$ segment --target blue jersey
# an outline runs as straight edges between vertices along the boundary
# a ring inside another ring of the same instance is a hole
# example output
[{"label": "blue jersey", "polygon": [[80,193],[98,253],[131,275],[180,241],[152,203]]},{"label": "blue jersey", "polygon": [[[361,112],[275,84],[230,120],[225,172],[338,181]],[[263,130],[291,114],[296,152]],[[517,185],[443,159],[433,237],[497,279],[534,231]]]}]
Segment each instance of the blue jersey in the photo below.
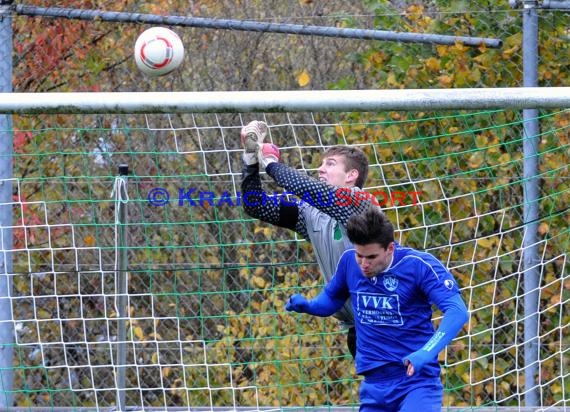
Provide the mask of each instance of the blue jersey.
[{"label": "blue jersey", "polygon": [[[366,278],[355,260],[355,249],[349,249],[342,255],[335,274],[323,291],[333,299],[350,297],[353,308],[357,337],[356,373],[361,374],[388,363],[396,363],[401,364],[404,357],[422,348],[434,334],[434,328],[432,322],[432,304],[439,306],[440,302],[459,293],[458,286],[451,273],[433,255],[410,248],[403,247],[396,243],[393,259],[389,267],[383,272],[372,278]],[[423,372],[427,375],[439,376],[440,369],[438,361],[434,360],[426,364]]]}]

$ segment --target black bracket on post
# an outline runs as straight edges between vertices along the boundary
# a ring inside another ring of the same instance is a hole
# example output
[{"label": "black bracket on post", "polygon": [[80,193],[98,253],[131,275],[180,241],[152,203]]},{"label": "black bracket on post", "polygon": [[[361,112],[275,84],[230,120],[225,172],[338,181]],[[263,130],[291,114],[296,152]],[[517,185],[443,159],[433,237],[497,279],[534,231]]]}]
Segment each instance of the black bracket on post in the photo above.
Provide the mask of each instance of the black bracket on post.
[{"label": "black bracket on post", "polygon": [[120,164],[118,167],[118,171],[120,176],[127,176],[129,173],[129,168],[127,164]]}]

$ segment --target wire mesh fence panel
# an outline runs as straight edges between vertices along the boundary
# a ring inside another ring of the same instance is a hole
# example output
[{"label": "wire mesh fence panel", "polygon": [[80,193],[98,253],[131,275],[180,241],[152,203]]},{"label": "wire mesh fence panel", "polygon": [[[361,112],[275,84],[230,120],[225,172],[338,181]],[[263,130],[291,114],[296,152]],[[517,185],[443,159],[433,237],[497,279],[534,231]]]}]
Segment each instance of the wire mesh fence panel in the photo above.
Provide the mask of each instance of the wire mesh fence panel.
[{"label": "wire mesh fence panel", "polygon": [[[53,127],[15,131],[16,148],[15,161],[14,231],[13,320],[17,333],[15,362],[17,403],[41,406],[46,404],[110,407],[117,402],[117,348],[124,343],[127,405],[140,407],[344,405],[356,404],[358,382],[342,331],[334,320],[287,314],[283,305],[291,293],[317,294],[323,284],[309,244],[288,231],[259,222],[244,214],[240,180],[242,164],[239,131],[253,114],[190,114],[186,115],[114,115],[54,116],[70,124],[91,124],[90,128]],[[313,175],[324,148],[341,143],[361,147],[372,162],[366,189],[396,225],[399,242],[433,253],[449,266],[461,285],[472,319],[443,356],[446,406],[515,406],[524,399],[522,351],[526,343],[521,332],[525,318],[522,283],[523,227],[523,119],[518,111],[494,111],[442,113],[291,113],[258,115],[269,124],[269,139],[281,147],[282,161]],[[541,374],[536,378],[542,407],[564,405],[568,363],[568,313],[563,309],[568,303],[568,110],[541,112],[540,165],[539,269]],[[116,210],[121,205],[112,195],[120,165],[129,165],[126,223],[117,222]],[[125,269],[129,276],[125,342],[118,339],[121,318],[117,314],[117,275]],[[282,201],[277,188],[265,175],[267,201]],[[126,250],[128,268],[117,267],[117,257]],[[126,228],[128,243],[118,243],[117,230]],[[33,119],[18,115],[18,124]],[[47,123],[55,117],[42,116]]]}]

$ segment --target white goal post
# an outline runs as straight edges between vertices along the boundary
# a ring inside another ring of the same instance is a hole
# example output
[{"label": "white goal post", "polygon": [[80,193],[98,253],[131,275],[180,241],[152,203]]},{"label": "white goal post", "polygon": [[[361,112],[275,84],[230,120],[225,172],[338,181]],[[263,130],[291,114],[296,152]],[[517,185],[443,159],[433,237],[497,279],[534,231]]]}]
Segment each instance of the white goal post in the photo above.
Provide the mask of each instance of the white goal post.
[{"label": "white goal post", "polygon": [[350,111],[434,110],[465,109],[471,110],[484,109],[519,109],[566,108],[570,106],[570,87],[529,87],[525,88],[451,89],[350,90],[282,91],[191,92],[131,92],[109,93],[20,93],[0,94],[0,113],[18,113],[22,114],[51,113],[179,113],[229,112],[242,113],[247,112]]}]

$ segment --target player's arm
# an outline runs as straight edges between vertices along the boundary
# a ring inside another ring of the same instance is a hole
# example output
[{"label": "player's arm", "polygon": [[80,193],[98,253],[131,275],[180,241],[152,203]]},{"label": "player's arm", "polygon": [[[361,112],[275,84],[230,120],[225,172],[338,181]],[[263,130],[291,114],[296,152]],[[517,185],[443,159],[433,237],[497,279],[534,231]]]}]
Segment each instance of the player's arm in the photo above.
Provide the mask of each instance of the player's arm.
[{"label": "player's arm", "polygon": [[468,319],[468,311],[460,295],[456,293],[440,302],[438,306],[444,313],[443,317],[438,328],[428,342],[419,350],[410,354],[403,359],[405,365],[407,365],[407,374],[410,376],[418,372],[430,361],[437,357],[440,351],[446,347],[458,333]]},{"label": "player's arm", "polygon": [[307,313],[315,316],[326,317],[330,316],[337,312],[345,303],[349,296],[349,289],[346,281],[347,271],[347,260],[352,257],[347,255],[346,251],[341,258],[337,267],[336,273],[322,291],[314,298],[310,300],[306,299],[303,295],[297,294],[292,295],[287,302],[285,308],[288,311],[292,311],[300,313]]},{"label": "player's arm", "polygon": [[346,300],[332,297],[324,289],[321,293],[311,300],[307,300],[302,294],[295,294],[291,296],[286,304],[285,309],[288,311],[292,311],[300,313],[305,313],[321,317],[327,317],[332,315],[342,308]]},{"label": "player's arm", "polygon": [[[242,145],[244,149],[243,157],[244,167],[242,172],[241,191],[244,211],[250,216],[271,224],[298,231],[301,235],[306,236],[303,232],[304,221],[296,204],[284,203],[268,197],[263,193],[259,169],[259,160],[272,157],[279,161],[279,150],[273,145],[263,143],[268,131],[267,126],[264,122],[254,120],[242,128],[240,135]],[[257,155],[265,149],[265,156]]]},{"label": "player's arm", "polygon": [[289,192],[296,195],[299,201],[306,202],[332,217],[339,222],[344,225],[351,215],[362,212],[368,208],[370,203],[371,195],[357,188],[352,189],[346,188],[339,188],[313,178],[277,161],[268,161],[265,171],[275,180],[275,182]]},{"label": "player's arm", "polygon": [[430,302],[434,302],[439,309],[444,313],[441,323],[435,333],[421,349],[406,356],[403,360],[408,367],[408,375],[419,372],[426,363],[436,358],[440,351],[444,349],[458,333],[468,319],[468,311],[461,297],[457,283],[452,275],[442,263],[431,254],[421,253],[416,256],[417,265],[416,269],[418,273],[422,273],[419,286]]},{"label": "player's arm", "polygon": [[299,210],[298,205],[290,202],[286,203],[280,202],[266,196],[263,196],[263,192],[258,164],[244,165],[241,184],[242,204],[245,212],[250,216],[261,220],[265,222],[292,230],[296,230],[299,222]]}]

